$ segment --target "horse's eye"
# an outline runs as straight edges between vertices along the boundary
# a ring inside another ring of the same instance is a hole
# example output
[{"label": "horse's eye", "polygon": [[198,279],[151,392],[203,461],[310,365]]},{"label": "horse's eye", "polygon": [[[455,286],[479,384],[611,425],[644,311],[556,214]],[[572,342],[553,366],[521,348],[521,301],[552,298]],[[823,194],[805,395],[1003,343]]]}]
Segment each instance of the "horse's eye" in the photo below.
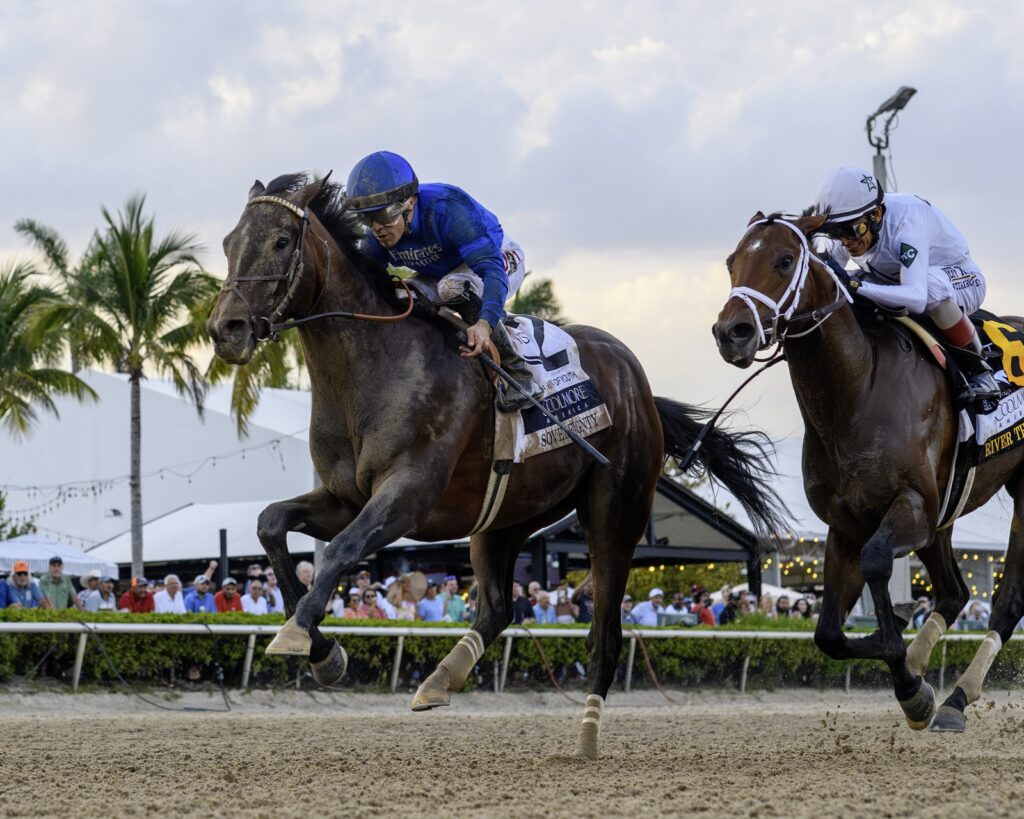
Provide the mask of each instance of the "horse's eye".
[{"label": "horse's eye", "polygon": [[275,249],[284,249],[289,245],[290,241],[287,237],[279,237],[275,244]]},{"label": "horse's eye", "polygon": [[776,268],[781,272],[784,272],[792,266],[794,260],[792,255],[787,254],[779,258],[776,264]]}]

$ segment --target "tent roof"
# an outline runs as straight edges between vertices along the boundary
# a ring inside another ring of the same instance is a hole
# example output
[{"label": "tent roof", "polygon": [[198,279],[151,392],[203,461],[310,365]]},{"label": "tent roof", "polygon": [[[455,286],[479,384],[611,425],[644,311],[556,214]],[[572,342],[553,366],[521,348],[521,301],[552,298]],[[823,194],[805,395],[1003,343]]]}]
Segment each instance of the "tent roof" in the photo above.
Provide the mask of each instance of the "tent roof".
[{"label": "tent roof", "polygon": [[118,568],[115,562],[108,561],[97,555],[88,554],[77,548],[52,541],[38,534],[26,534],[0,543],[0,570],[10,572],[15,562],[21,560],[28,561],[30,573],[41,574],[48,571],[49,559],[58,554],[63,560],[64,572],[70,576],[80,576],[95,570],[116,577],[118,573]]}]

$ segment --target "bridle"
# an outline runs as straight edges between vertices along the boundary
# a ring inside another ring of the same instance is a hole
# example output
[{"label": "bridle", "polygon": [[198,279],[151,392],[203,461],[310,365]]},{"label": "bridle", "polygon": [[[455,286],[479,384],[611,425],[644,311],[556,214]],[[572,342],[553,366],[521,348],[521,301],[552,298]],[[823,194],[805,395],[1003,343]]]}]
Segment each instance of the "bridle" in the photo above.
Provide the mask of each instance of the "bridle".
[{"label": "bridle", "polygon": [[[249,199],[245,207],[261,203],[269,203],[284,207],[300,219],[301,226],[298,240],[290,259],[288,267],[284,273],[271,275],[228,275],[222,286],[222,292],[230,291],[239,299],[248,312],[254,340],[258,343],[268,339],[276,341],[280,332],[321,318],[347,318],[380,322],[392,322],[404,320],[411,314],[414,301],[409,287],[400,279],[395,280],[405,289],[409,307],[399,315],[383,316],[337,311],[316,314],[289,321],[281,322],[302,282],[305,268],[304,254],[307,232],[311,234],[323,244],[325,253],[324,278],[330,269],[330,243],[327,237],[318,235],[312,227],[307,210],[284,198],[272,195],[259,195]],[[238,286],[238,282],[248,282],[253,281],[287,281],[286,291],[269,316],[257,316]],[[313,304],[314,308],[319,301],[326,284],[324,280]]]},{"label": "bridle", "polygon": [[[781,343],[786,337],[797,338],[808,335],[818,328],[841,307],[854,301],[835,271],[811,251],[807,237],[803,231],[791,221],[777,217],[769,217],[750,223],[744,236],[757,226],[767,224],[782,224],[794,232],[800,241],[800,248],[796,263],[796,271],[779,300],[775,301],[761,292],[749,287],[734,287],[730,292],[728,301],[737,297],[747,306],[753,315],[762,350],[774,343]],[[834,282],[837,290],[835,299],[830,305],[800,314],[796,314],[810,270],[811,259],[821,264]],[[771,326],[766,333],[755,300],[772,310]],[[793,326],[808,321],[812,323],[808,329],[798,333],[789,332]]]}]

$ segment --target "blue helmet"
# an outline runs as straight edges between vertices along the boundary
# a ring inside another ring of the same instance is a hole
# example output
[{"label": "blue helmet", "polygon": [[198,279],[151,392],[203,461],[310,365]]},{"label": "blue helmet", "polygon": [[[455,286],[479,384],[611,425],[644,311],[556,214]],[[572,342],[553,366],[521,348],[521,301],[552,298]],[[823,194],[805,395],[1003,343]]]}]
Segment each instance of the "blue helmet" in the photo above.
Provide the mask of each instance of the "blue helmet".
[{"label": "blue helmet", "polygon": [[402,157],[392,152],[380,151],[371,154],[360,160],[350,173],[346,188],[351,210],[356,213],[378,210],[387,206],[404,202],[408,197],[418,192],[418,180],[410,164]]}]

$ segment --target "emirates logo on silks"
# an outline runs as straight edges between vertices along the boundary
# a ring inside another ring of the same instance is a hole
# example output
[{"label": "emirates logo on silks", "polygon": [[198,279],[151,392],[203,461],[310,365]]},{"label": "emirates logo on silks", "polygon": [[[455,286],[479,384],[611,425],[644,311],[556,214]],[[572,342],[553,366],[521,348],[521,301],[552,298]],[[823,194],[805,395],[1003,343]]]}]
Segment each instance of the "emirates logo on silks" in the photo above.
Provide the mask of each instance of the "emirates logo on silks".
[{"label": "emirates logo on silks", "polygon": [[918,255],[918,250],[909,244],[901,243],[900,248],[900,260],[903,266],[909,268]]}]

